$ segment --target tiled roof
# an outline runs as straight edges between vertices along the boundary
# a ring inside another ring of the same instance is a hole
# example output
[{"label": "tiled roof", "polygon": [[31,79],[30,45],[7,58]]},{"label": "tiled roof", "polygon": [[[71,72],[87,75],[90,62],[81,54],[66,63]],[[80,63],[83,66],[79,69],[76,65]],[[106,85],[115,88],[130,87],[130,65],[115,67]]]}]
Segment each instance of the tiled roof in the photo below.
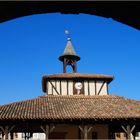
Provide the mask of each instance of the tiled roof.
[{"label": "tiled roof", "polygon": [[73,47],[70,39],[67,41],[67,44],[64,50],[63,55],[76,55],[76,53]]},{"label": "tiled roof", "polygon": [[110,119],[139,118],[140,120],[140,101],[137,101],[123,98],[123,97],[107,95],[99,96],[84,96],[80,95],[75,96],[49,95],[47,96],[42,96],[34,99],[18,102],[13,103],[6,105],[0,106],[0,120],[15,119],[44,119],[48,120],[53,119]]},{"label": "tiled roof", "polygon": [[43,76],[42,81],[42,88],[45,93],[46,91],[46,81],[50,79],[71,79],[78,78],[81,79],[79,78],[83,79],[81,78],[86,79],[94,79],[98,80],[96,79],[101,80],[106,80],[109,84],[114,78],[114,77],[109,75],[97,74],[88,74],[74,73],[63,73],[61,74],[57,74],[47,75]]},{"label": "tiled roof", "polygon": [[50,78],[72,78],[70,79],[77,78],[86,78],[91,79],[95,78],[100,79],[109,79],[113,80],[113,76],[100,74],[88,74],[74,73],[64,73],[60,74],[55,74],[44,76],[44,77],[52,79]]}]

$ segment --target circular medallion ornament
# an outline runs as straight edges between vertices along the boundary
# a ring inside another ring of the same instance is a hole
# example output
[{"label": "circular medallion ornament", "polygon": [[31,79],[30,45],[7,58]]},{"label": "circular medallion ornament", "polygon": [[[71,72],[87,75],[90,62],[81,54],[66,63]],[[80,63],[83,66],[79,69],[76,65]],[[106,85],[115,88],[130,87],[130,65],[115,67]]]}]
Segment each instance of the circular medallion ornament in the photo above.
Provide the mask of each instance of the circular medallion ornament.
[{"label": "circular medallion ornament", "polygon": [[75,84],[75,88],[78,90],[82,89],[82,83],[80,82],[76,82]]}]

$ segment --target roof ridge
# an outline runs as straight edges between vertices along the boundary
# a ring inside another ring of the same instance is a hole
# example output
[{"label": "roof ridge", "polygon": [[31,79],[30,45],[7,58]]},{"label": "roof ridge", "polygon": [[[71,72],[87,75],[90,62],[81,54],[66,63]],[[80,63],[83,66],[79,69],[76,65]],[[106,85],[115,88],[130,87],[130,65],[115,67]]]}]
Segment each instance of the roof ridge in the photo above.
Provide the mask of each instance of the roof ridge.
[{"label": "roof ridge", "polygon": [[104,99],[109,98],[109,99],[113,98],[120,99],[124,99],[124,97],[123,96],[109,95],[49,95],[45,96],[40,96],[40,98],[74,98],[79,99],[77,98],[82,99],[82,98],[87,99],[93,99],[97,98]]},{"label": "roof ridge", "polygon": [[92,73],[79,73],[75,72],[77,73],[63,73],[49,74],[42,77],[51,76],[55,76],[59,75],[57,76],[62,75],[85,75],[90,76],[92,75],[95,76],[93,75],[98,76],[105,76],[114,77],[114,76],[103,74],[99,74],[101,73],[97,74],[93,73],[95,74]]}]

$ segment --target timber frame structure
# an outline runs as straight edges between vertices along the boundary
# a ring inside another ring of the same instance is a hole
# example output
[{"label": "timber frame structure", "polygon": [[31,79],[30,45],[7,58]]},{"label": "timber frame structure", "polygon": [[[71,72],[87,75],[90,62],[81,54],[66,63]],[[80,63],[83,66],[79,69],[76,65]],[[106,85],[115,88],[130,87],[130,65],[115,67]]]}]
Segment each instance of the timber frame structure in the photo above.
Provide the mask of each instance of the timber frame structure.
[{"label": "timber frame structure", "polygon": [[[31,136],[34,133],[41,132],[46,134],[46,140],[53,136],[51,134],[56,131],[58,126],[74,126],[78,136],[74,139],[87,139],[89,138],[88,134],[95,129],[94,126],[101,125],[107,125],[108,129],[108,139],[112,139],[115,138],[114,133],[122,132],[126,133],[128,139],[131,139],[131,133],[135,138],[136,132],[140,131],[140,101],[130,100],[122,97],[116,96],[107,95],[103,96],[74,96],[62,96],[48,95],[46,96],[42,96],[35,99],[28,100],[20,102],[16,102],[11,104],[5,105],[0,107],[0,129],[4,139],[8,139],[8,134],[10,134],[10,139],[13,139],[13,133],[21,132]],[[102,101],[102,105],[100,104]],[[98,112],[95,111],[98,110]]]},{"label": "timber frame structure", "polygon": [[[135,140],[136,132],[140,132],[140,101],[133,100],[118,96],[110,95],[108,93],[108,84],[113,80],[113,76],[104,75],[100,74],[81,74],[76,72],[76,66],[74,64],[73,73],[66,73],[66,66],[71,65],[73,61],[77,62],[80,58],[75,52],[70,39],[68,39],[66,47],[63,54],[58,59],[63,62],[64,74],[55,74],[51,75],[43,76],[42,81],[42,88],[46,95],[33,99],[22,101],[0,106],[0,131],[2,138],[6,140],[11,139],[18,140],[14,138],[14,134],[20,132],[25,134],[25,139],[28,139],[32,137],[34,133],[45,133],[45,140],[52,139],[114,139],[115,137],[115,133],[123,132],[127,135],[127,139],[130,140],[133,134]],[[67,58],[68,63],[65,63],[65,58]]]}]

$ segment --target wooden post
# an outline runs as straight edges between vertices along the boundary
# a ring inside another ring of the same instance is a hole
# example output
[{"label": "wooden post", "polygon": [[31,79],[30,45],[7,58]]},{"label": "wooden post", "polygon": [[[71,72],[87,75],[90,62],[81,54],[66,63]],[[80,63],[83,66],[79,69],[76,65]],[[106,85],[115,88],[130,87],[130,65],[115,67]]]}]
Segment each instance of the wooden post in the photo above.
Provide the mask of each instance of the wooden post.
[{"label": "wooden post", "polygon": [[5,140],[8,140],[8,131],[5,131]]},{"label": "wooden post", "polygon": [[44,125],[46,126],[41,125],[40,127],[45,134],[45,140],[48,140],[49,138],[49,133],[50,133],[54,130],[55,126],[50,127],[49,125]]},{"label": "wooden post", "polygon": [[74,60],[73,65],[73,72],[76,73],[77,71],[77,67],[76,60]]},{"label": "wooden post", "polygon": [[12,133],[10,133],[10,139],[13,140],[14,138],[14,134]]},{"label": "wooden post", "polygon": [[41,125],[40,127],[45,134],[45,140],[48,140],[49,130],[49,126],[47,124],[45,127]]},{"label": "wooden post", "polygon": [[85,140],[88,139],[88,127],[86,126],[84,126],[84,138]]},{"label": "wooden post", "polygon": [[137,132],[133,133],[133,139],[136,140],[136,133]]},{"label": "wooden post", "polygon": [[50,139],[49,138],[49,127],[50,126],[46,125],[46,134],[45,132],[46,136],[46,140]]},{"label": "wooden post", "polygon": [[131,130],[130,125],[127,125],[127,139],[130,140],[131,140]]},{"label": "wooden post", "polygon": [[2,140],[4,139],[4,133],[2,131]]},{"label": "wooden post", "polygon": [[11,130],[15,127],[14,125],[10,127],[11,126],[6,125],[5,127],[1,126],[0,127],[0,128],[3,132],[5,136],[5,140],[8,140],[8,135]]},{"label": "wooden post", "polygon": [[9,134],[8,130],[9,126],[8,125],[4,127],[6,128],[2,130],[4,130],[5,140],[8,140],[8,132]]},{"label": "wooden post", "polygon": [[127,135],[127,139],[130,140],[131,140],[131,135],[135,127],[135,126],[134,124],[132,128],[131,129],[130,125],[127,125],[126,129],[124,126],[121,126],[124,131],[125,131]]},{"label": "wooden post", "polygon": [[88,133],[91,131],[92,127],[88,127],[86,124],[84,127],[79,126],[79,127],[83,134],[84,138],[82,139],[87,140],[88,138]]},{"label": "wooden post", "polygon": [[66,61],[67,61],[65,57],[63,63],[63,73],[66,73],[66,65],[67,67]]}]

